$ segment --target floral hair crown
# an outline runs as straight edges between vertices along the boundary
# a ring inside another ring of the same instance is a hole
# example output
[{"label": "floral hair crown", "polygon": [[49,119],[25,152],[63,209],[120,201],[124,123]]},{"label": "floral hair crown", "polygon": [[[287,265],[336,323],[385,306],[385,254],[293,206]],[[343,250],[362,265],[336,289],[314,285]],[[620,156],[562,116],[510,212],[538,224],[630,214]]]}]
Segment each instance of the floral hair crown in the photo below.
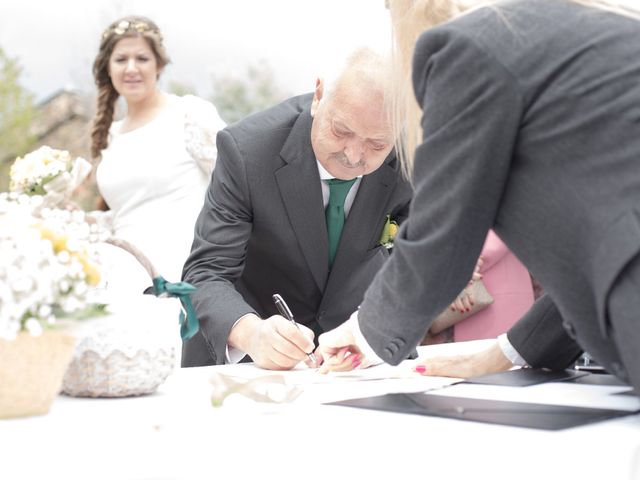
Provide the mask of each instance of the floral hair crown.
[{"label": "floral hair crown", "polygon": [[110,36],[111,34],[120,35],[127,33],[136,33],[141,34],[149,32],[158,36],[162,42],[162,36],[158,29],[141,20],[130,21],[128,20],[122,20],[115,25],[108,28],[103,32],[102,37],[103,40]]}]

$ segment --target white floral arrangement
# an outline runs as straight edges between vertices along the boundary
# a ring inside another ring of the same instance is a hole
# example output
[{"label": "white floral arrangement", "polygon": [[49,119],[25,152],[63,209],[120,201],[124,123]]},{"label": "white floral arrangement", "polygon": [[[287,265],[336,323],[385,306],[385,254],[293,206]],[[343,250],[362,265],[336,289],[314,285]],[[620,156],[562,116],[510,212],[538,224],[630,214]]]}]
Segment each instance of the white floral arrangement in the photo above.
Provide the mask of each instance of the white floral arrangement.
[{"label": "white floral arrangement", "polygon": [[96,245],[102,238],[98,225],[87,223],[84,212],[48,208],[44,204],[44,196],[0,192],[0,338],[12,340],[23,330],[36,335],[63,319],[75,319],[94,316],[104,311],[104,305],[99,302],[100,282],[99,260]]},{"label": "white floral arrangement", "polygon": [[45,196],[45,204],[50,205],[59,205],[70,197],[71,193],[78,187],[90,172],[91,164],[81,157],[72,158],[68,151],[54,149],[48,146],[42,146],[36,150],[16,159],[10,169],[10,192]]}]

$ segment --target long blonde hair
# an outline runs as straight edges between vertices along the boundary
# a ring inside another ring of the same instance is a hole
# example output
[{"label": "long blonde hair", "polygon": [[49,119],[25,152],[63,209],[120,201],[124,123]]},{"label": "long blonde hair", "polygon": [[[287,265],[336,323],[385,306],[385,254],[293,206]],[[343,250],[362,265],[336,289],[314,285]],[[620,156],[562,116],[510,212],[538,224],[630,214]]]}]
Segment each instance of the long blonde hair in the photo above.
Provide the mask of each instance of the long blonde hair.
[{"label": "long blonde hair", "polygon": [[[416,147],[422,142],[423,136],[421,125],[422,111],[414,96],[411,74],[411,63],[417,38],[425,31],[478,8],[497,4],[498,0],[385,0],[391,16],[393,35],[393,47],[392,51],[394,67],[393,92],[391,96],[391,108],[392,123],[396,140],[396,151],[406,177],[411,179],[411,175]],[[630,5],[633,0],[569,0],[589,7],[598,8],[634,18],[640,19],[640,12]]]},{"label": "long blonde hair", "polygon": [[147,18],[139,16],[128,16],[115,21],[103,32],[98,53],[93,63],[93,76],[98,89],[96,113],[94,117],[91,134],[91,156],[94,161],[100,159],[101,151],[108,146],[108,133],[113,119],[115,103],[119,96],[112,83],[109,73],[109,60],[117,42],[123,38],[139,36],[145,39],[154,53],[159,71],[170,62],[162,42],[162,36],[156,24]]}]

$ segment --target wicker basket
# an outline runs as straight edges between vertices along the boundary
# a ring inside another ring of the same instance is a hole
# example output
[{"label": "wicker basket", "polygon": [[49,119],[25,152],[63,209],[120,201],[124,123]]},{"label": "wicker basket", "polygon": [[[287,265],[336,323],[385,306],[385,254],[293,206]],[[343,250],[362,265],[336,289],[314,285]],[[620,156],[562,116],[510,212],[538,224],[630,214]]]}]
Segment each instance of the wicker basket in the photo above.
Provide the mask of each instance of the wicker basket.
[{"label": "wicker basket", "polygon": [[120,350],[114,349],[104,358],[94,351],[86,350],[72,361],[64,378],[63,393],[71,396],[82,397],[119,397],[145,395],[154,392],[157,388],[173,370],[175,363],[173,352],[158,348],[154,351],[141,350],[133,355],[128,355]]},{"label": "wicker basket", "polygon": [[71,336],[57,331],[47,331],[38,336],[33,336],[25,332],[20,332],[15,340],[9,341],[0,339],[0,418],[11,418],[47,414],[55,398],[60,391],[64,374],[74,352],[75,339]]},{"label": "wicker basket", "polygon": [[[177,299],[160,299],[150,295],[140,295],[128,300],[125,311],[115,312],[101,319],[95,319],[74,332],[78,338],[75,354],[64,378],[62,392],[70,396],[91,397],[120,397],[144,395],[154,392],[173,370],[176,365],[176,345],[167,340],[166,332],[157,332],[163,329],[165,319],[176,318],[179,310],[174,311],[166,302],[173,302]],[[117,239],[109,239],[107,242],[132,254],[145,269],[152,280],[159,275],[146,256],[130,243]]]}]

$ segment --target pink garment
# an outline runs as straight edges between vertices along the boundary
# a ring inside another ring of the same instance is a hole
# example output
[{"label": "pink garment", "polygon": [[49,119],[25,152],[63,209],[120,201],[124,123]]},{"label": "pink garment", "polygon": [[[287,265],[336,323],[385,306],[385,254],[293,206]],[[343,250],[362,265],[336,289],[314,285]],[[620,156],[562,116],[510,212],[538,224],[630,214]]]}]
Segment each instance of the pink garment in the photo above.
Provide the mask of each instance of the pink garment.
[{"label": "pink garment", "polygon": [[460,322],[454,326],[454,341],[463,341],[481,339],[494,338],[508,330],[533,304],[534,298],[532,281],[528,271],[525,267],[493,231],[489,231],[481,254],[484,262],[480,272],[486,288],[495,301],[488,307]]}]

